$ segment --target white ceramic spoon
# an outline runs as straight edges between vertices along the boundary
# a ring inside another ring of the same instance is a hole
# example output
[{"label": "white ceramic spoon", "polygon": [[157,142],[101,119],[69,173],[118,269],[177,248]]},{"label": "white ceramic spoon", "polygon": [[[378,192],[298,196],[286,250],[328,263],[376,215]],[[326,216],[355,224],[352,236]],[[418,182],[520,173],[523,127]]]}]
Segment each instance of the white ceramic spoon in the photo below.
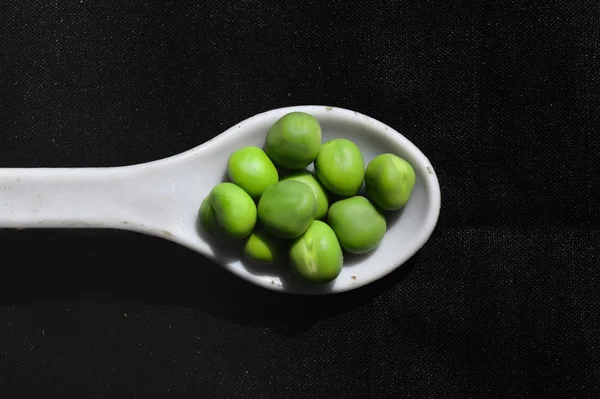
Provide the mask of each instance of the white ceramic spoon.
[{"label": "white ceramic spoon", "polygon": [[[410,141],[390,127],[365,115],[345,109],[322,106],[299,106],[276,109],[256,115],[232,127],[213,139],[193,149],[161,160],[129,166],[90,168],[0,168],[0,228],[104,228],[128,230],[164,238],[190,248],[211,259],[233,273],[257,285],[279,291],[304,294],[320,294],[346,291],[369,283],[384,276],[405,262],[423,246],[430,236],[437,222],[440,208],[440,189],[434,170],[427,158]],[[322,126],[323,142],[338,137],[344,137],[354,141],[362,151],[366,163],[380,153],[389,152],[399,155],[412,164],[416,172],[416,183],[411,199],[403,211],[390,213],[388,217],[388,232],[379,247],[369,254],[358,257],[347,256],[342,272],[336,280],[324,286],[310,285],[297,280],[284,265],[258,267],[247,264],[240,255],[237,248],[229,243],[215,243],[198,227],[197,214],[200,203],[215,185],[225,179],[228,156],[235,150],[250,145],[262,147],[267,130],[278,118],[291,111],[304,111],[316,117]]]}]

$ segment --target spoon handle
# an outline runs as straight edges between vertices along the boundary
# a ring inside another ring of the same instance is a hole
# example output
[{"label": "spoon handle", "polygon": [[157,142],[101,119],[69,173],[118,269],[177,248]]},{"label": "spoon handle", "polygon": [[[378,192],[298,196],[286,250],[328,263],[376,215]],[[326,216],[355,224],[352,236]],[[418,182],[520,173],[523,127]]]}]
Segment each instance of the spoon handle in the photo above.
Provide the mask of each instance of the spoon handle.
[{"label": "spoon handle", "polygon": [[131,193],[132,180],[127,168],[120,167],[110,168],[12,168],[0,169],[0,228],[122,228],[134,214],[132,212],[135,206],[130,195]]}]

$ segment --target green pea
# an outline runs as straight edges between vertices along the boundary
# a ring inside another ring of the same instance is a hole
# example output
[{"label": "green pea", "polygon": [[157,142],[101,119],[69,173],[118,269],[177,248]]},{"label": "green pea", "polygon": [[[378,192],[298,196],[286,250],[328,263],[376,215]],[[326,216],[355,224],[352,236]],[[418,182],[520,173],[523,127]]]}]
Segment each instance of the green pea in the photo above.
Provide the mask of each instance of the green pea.
[{"label": "green pea", "polygon": [[283,248],[283,242],[279,239],[268,232],[265,228],[258,224],[244,245],[244,253],[246,258],[255,263],[262,264],[268,264],[273,263],[281,259]]},{"label": "green pea", "polygon": [[209,234],[216,235],[222,235],[229,238],[237,240],[243,239],[249,236],[254,228],[257,220],[257,209],[255,204],[251,197],[240,187],[232,183],[224,182],[216,185],[201,204],[199,212],[202,225]]},{"label": "green pea", "polygon": [[328,214],[328,223],[335,233],[343,249],[349,253],[360,254],[368,252],[376,248],[382,240],[386,232],[386,221],[382,212],[373,205],[367,198],[360,196],[354,196],[339,201],[331,205]]},{"label": "green pea", "polygon": [[393,154],[385,153],[374,158],[367,166],[365,176],[365,185],[367,196],[378,206],[382,209],[388,211],[397,210],[405,206],[410,198],[413,189],[415,184],[415,172],[411,165],[405,160]]},{"label": "green pea", "polygon": [[302,171],[294,172],[284,176],[280,181],[292,180],[299,181],[304,183],[310,186],[316,196],[317,200],[317,211],[315,215],[315,219],[321,219],[325,217],[327,213],[329,206],[329,198],[327,193],[325,189],[322,185],[317,179],[314,174],[306,170]]},{"label": "green pea", "polygon": [[200,220],[201,224],[206,232],[215,237],[220,235],[219,227],[218,227],[214,210],[210,202],[210,194],[202,201],[199,212]]},{"label": "green pea", "polygon": [[295,273],[312,282],[317,283],[326,283],[335,279],[341,272],[343,264],[343,253],[337,238],[333,230],[325,222],[314,220],[305,233],[298,238],[294,240],[290,248],[290,258],[293,269]]},{"label": "green pea", "polygon": [[261,197],[258,204],[258,218],[268,231],[280,238],[289,239],[296,238],[306,231],[310,224],[313,220],[317,209],[317,201],[313,190],[306,184],[298,181],[290,180],[288,181],[281,181],[267,188]]},{"label": "green pea", "polygon": [[240,149],[231,154],[228,160],[227,169],[227,173],[232,182],[244,189],[251,197],[256,198],[260,197],[266,188],[276,183],[279,179],[278,173],[276,167],[263,150],[254,146],[249,146]]},{"label": "green pea", "polygon": [[346,139],[338,138],[329,141],[323,144],[320,152],[315,162],[315,168],[317,176],[320,181],[327,189],[333,193],[343,197],[348,197],[357,194],[362,186],[364,179],[364,172],[365,168],[363,158],[359,148],[354,142]]},{"label": "green pea", "polygon": [[301,112],[291,112],[278,119],[270,128],[267,133],[265,143],[265,152],[275,163],[281,167],[289,169],[302,169],[306,167],[316,159],[321,147],[321,128],[319,123],[316,118],[309,114]]}]

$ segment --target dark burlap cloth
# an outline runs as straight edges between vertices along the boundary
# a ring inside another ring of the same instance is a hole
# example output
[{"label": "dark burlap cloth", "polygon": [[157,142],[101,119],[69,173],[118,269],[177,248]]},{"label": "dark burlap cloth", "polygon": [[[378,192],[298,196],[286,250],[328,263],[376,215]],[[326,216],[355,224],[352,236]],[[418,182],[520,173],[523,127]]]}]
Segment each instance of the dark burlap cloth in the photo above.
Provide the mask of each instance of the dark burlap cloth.
[{"label": "dark burlap cloth", "polygon": [[353,109],[389,124],[412,140],[430,159],[439,176],[443,201],[439,224],[427,245],[407,264],[386,279],[346,295],[315,298],[289,297],[251,286],[193,252],[166,241],[132,233],[105,231],[5,231],[1,232],[0,325],[0,398],[375,398],[600,397],[599,183],[600,9],[598,1],[301,1],[295,2],[239,1],[214,2],[170,1],[0,1],[0,167],[117,166],[163,158],[197,146],[241,120],[263,111],[287,105],[324,104]]}]

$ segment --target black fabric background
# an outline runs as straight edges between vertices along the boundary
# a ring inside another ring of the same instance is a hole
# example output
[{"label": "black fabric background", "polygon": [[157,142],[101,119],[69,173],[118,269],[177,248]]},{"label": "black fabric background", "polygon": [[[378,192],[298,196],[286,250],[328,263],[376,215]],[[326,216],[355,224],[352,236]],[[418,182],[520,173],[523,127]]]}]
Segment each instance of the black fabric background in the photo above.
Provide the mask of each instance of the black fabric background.
[{"label": "black fabric background", "polygon": [[160,159],[197,146],[239,121],[260,112],[287,105],[320,104],[351,108],[385,122],[407,136],[430,158],[443,188],[440,221],[430,241],[412,260],[383,281],[347,294],[314,299],[281,295],[251,286],[188,250],[156,238],[115,231],[1,231],[0,326],[0,398],[261,398],[331,398],[600,397],[599,187],[600,9],[598,1],[272,1],[9,1],[0,1],[0,167],[118,166]]}]

